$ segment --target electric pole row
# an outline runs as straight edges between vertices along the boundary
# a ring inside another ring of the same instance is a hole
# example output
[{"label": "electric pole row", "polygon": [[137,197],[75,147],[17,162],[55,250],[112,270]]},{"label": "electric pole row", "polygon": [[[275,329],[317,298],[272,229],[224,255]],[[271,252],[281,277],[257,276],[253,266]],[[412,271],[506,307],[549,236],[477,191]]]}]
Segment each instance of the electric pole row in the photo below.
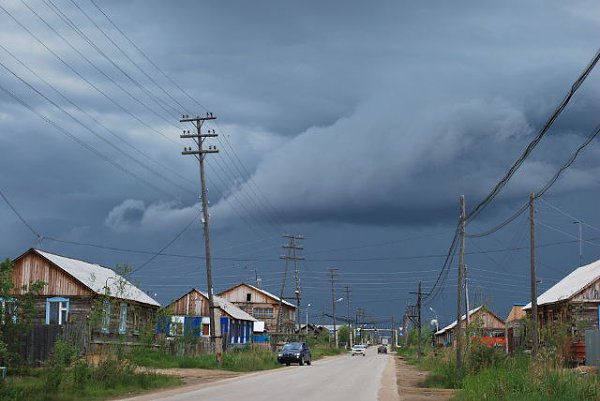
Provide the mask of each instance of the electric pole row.
[{"label": "electric pole row", "polygon": [[277,333],[283,333],[283,312],[282,305],[284,297],[285,286],[287,279],[287,275],[290,260],[293,260],[295,275],[295,294],[294,298],[296,299],[296,320],[295,324],[298,330],[298,336],[300,336],[300,307],[301,293],[299,269],[298,261],[306,259],[297,253],[305,248],[297,243],[305,238],[301,235],[293,234],[290,235],[286,234],[281,237],[288,239],[288,244],[281,247],[286,250],[286,255],[281,256],[280,259],[285,260],[285,265],[280,292],[279,308],[277,320]]},{"label": "electric pole row", "polygon": [[335,281],[337,273],[338,268],[329,268],[328,270],[330,274],[332,297],[333,324],[334,340],[335,348],[338,349],[338,339],[336,323],[336,305],[337,301],[335,297]]},{"label": "electric pole row", "polygon": [[184,149],[181,155],[192,155],[198,160],[199,164],[202,211],[202,218],[204,238],[205,258],[207,282],[207,288],[209,303],[210,335],[210,340],[211,352],[216,353],[219,364],[221,363],[221,337],[217,330],[217,323],[215,317],[214,290],[213,285],[210,244],[209,227],[208,198],[208,193],[206,185],[204,161],[206,154],[213,153],[218,153],[216,146],[208,146],[208,148],[204,148],[204,139],[218,136],[214,130],[202,133],[202,126],[206,121],[217,119],[211,113],[207,113],[205,117],[184,115],[180,120],[181,123],[191,122],[195,127],[197,132],[184,131],[180,137],[185,139],[192,138],[196,145],[196,150],[189,147]]}]

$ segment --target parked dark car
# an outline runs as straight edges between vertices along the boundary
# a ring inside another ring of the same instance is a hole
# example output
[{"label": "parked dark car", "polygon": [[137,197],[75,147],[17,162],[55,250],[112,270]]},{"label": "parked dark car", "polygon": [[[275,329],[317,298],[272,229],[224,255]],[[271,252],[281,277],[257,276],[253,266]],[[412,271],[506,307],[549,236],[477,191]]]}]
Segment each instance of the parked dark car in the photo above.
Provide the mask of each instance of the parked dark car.
[{"label": "parked dark car", "polygon": [[280,351],[278,355],[278,362],[282,364],[286,364],[288,366],[292,363],[298,363],[301,367],[305,363],[310,366],[312,359],[310,350],[307,344],[302,342],[292,342],[284,345]]},{"label": "parked dark car", "polygon": [[387,354],[387,346],[382,344],[378,348],[378,353],[382,353]]}]

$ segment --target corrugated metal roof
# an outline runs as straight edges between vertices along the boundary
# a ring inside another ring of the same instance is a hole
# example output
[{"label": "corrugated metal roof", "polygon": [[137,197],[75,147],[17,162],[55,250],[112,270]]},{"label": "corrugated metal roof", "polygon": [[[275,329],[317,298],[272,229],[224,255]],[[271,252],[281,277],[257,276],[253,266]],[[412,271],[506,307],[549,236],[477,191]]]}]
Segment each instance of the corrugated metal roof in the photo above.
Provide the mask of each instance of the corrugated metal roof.
[{"label": "corrugated metal roof", "polygon": [[[233,304],[223,298],[217,296],[213,296],[214,304],[235,319],[240,320],[251,321],[256,322],[257,320],[252,316]],[[208,299],[207,293],[194,289],[207,299]]]},{"label": "corrugated metal roof", "polygon": [[[576,269],[538,297],[537,300],[538,305],[551,304],[570,299],[591,284],[600,278],[600,260],[596,261],[580,267]],[[528,303],[523,309],[527,310],[531,309],[531,303]]]},{"label": "corrugated metal roof", "polygon": [[[262,293],[267,296],[274,299],[279,302],[281,298],[265,290],[246,283],[243,283],[239,285],[245,285],[257,291]],[[285,300],[282,300],[282,303],[286,305],[295,308],[297,306]],[[234,288],[236,287],[231,287]]]},{"label": "corrugated metal roof", "polygon": [[117,298],[135,301],[141,303],[160,307],[159,303],[111,269],[95,264],[46,252],[35,248],[34,251],[54,264],[79,281],[91,290],[100,295],[105,295],[108,288],[108,294]]}]

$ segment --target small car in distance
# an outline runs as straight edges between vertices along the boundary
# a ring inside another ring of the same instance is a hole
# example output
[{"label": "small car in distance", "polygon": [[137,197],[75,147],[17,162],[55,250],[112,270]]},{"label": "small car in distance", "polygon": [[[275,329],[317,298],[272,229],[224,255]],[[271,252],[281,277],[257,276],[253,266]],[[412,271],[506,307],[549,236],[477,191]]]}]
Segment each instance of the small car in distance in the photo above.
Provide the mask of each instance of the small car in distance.
[{"label": "small car in distance", "polygon": [[381,346],[380,344],[377,350],[378,354],[380,353],[387,354],[387,346],[382,344]]},{"label": "small car in distance", "polygon": [[356,344],[358,345],[354,345],[351,350],[351,354],[352,356],[356,355],[361,354],[364,356],[366,356],[366,346],[362,344]]},{"label": "small car in distance", "polygon": [[307,344],[303,342],[291,342],[284,345],[278,354],[278,361],[280,364],[284,364],[288,366],[292,363],[297,363],[301,366],[305,364],[310,365],[312,360],[310,350]]}]

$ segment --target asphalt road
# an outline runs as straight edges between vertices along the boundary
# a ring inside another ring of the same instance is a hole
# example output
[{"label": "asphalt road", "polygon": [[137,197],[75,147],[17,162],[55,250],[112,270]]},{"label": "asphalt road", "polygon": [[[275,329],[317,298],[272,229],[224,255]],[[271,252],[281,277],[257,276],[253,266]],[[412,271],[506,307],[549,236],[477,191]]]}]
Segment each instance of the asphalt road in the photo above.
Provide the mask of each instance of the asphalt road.
[{"label": "asphalt road", "polygon": [[370,347],[366,356],[355,356],[345,355],[316,361],[310,366],[300,366],[294,365],[271,371],[248,375],[226,380],[198,388],[184,388],[177,390],[140,396],[127,399],[129,401],[190,401],[194,400],[247,401],[279,400],[294,401],[394,401],[398,393],[395,389],[395,369],[390,355],[378,354],[375,347]]}]

